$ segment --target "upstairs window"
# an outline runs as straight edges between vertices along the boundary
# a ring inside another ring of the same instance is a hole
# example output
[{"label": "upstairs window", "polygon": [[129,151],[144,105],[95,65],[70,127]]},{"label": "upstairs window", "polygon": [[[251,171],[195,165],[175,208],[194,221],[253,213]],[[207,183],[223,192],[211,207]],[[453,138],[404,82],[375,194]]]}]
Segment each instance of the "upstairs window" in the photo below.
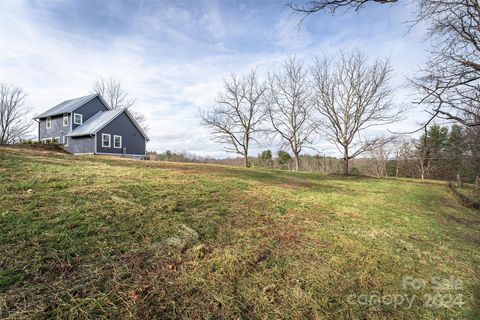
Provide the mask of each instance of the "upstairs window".
[{"label": "upstairs window", "polygon": [[46,129],[50,129],[51,127],[51,117],[47,117],[46,120]]},{"label": "upstairs window", "polygon": [[82,114],[78,114],[74,113],[74,124],[82,124],[83,122],[83,116]]},{"label": "upstairs window", "polygon": [[64,114],[63,117],[63,126],[68,126],[68,114]]},{"label": "upstairs window", "polygon": [[122,148],[122,137],[117,135],[114,135],[114,148]]},{"label": "upstairs window", "polygon": [[111,135],[109,134],[102,134],[102,147],[109,147],[111,146],[110,141],[111,143],[110,139],[111,141]]}]

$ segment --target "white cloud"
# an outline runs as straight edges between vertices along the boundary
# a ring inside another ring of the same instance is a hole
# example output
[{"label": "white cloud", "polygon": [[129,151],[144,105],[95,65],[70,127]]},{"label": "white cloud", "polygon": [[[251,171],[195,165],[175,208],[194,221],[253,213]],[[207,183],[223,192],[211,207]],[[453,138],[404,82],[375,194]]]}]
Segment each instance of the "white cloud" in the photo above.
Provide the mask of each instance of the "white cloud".
[{"label": "white cloud", "polygon": [[[222,10],[226,3],[216,3],[203,7],[177,4],[163,5],[159,8],[144,8],[127,14],[120,1],[105,2],[105,11],[121,25],[129,27],[121,31],[86,28],[91,21],[81,20],[77,27],[54,16],[56,3],[39,4],[34,7],[29,2],[15,1],[0,2],[0,75],[3,80],[23,87],[29,94],[27,103],[36,114],[64,100],[88,93],[92,82],[99,76],[112,76],[121,80],[131,96],[138,99],[136,109],[147,115],[151,141],[147,147],[152,150],[188,151],[203,155],[225,156],[222,147],[210,141],[208,132],[199,125],[198,110],[211,107],[224,78],[232,72],[240,73],[256,67],[261,74],[279,65],[286,56],[293,54],[308,59],[316,55],[337,53],[339,49],[361,48],[371,55],[389,55],[400,74],[395,81],[399,84],[423,58],[422,48],[418,46],[418,34],[414,32],[403,36],[404,26],[399,24],[397,15],[392,13],[390,31],[367,30],[373,24],[359,18],[315,16],[299,32],[295,20],[286,13],[283,6],[276,12],[265,12],[260,8],[231,10],[236,14],[246,15],[243,21],[240,16],[227,16]],[[261,26],[271,25],[255,34],[248,34],[254,27],[241,23],[254,21],[256,16]],[[410,129],[423,114],[419,113],[399,126]],[[333,153],[334,147],[318,142],[321,148]],[[406,90],[398,91],[398,101],[405,101]],[[352,28],[352,19],[359,19],[359,29]],[[262,43],[248,42],[250,37],[258,42],[260,38]],[[394,12],[405,14],[405,7]],[[237,40],[246,42],[244,47],[238,45]],[[260,151],[261,147],[256,146],[254,152]],[[386,26],[380,22],[373,25]]]}]

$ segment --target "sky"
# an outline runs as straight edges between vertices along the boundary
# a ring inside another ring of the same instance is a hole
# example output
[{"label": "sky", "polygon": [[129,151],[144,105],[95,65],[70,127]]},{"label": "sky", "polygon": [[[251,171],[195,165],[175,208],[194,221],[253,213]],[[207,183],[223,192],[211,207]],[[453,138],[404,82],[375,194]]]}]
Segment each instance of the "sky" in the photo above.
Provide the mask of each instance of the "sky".
[{"label": "sky", "polygon": [[[137,99],[134,110],[144,113],[147,119],[150,141],[147,145],[148,150],[186,152],[204,156],[220,157],[233,156],[224,152],[222,146],[210,140],[208,130],[202,126],[198,115],[200,111],[212,108],[223,81],[232,73],[243,74],[255,67],[261,76],[278,68],[287,57],[294,55],[309,65],[316,56],[334,57],[342,51],[360,49],[373,58],[390,57],[395,73],[392,84],[395,88],[395,104],[411,106],[411,94],[405,86],[407,77],[411,77],[426,60],[428,45],[424,40],[425,27],[420,25],[409,31],[406,21],[413,17],[414,8],[408,4],[383,5],[373,4],[358,12],[338,12],[335,16],[320,14],[310,16],[298,27],[300,16],[292,14],[285,1],[214,1],[131,1],[127,0],[105,1],[44,1],[0,0],[0,81],[22,87],[28,94],[26,104],[32,111],[32,116],[48,109],[65,100],[90,94],[93,81],[99,77],[112,77],[120,80],[130,96]],[[374,128],[366,134],[373,135],[387,134],[387,129],[395,131],[411,131],[427,116],[421,108],[413,107],[404,120],[387,127]],[[315,142],[314,148],[325,154],[337,155],[336,148],[320,137]],[[275,142],[270,146],[264,143],[252,147],[252,155],[267,147],[275,151],[280,147]]]}]

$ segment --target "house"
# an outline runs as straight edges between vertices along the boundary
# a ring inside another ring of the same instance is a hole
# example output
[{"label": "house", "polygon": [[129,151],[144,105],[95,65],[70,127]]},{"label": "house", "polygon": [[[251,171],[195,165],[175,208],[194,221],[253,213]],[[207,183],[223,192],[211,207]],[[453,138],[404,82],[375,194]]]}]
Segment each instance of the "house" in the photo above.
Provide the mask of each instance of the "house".
[{"label": "house", "polygon": [[146,142],[150,140],[144,131],[127,109],[112,109],[99,94],[94,94],[65,101],[38,115],[34,118],[38,123],[38,140],[44,143],[53,142],[63,144],[65,150],[74,154],[100,154],[121,155],[137,157],[146,157]]}]

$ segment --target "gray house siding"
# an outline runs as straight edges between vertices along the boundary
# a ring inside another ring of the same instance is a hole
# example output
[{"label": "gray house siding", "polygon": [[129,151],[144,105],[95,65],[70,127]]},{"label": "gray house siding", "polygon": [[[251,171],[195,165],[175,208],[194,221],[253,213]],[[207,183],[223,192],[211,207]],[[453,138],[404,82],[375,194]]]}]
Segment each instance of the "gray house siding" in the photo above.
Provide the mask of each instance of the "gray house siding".
[{"label": "gray house siding", "polygon": [[86,136],[84,137],[68,137],[68,146],[64,146],[65,150],[71,153],[93,153],[95,152],[94,147],[95,146],[94,141],[94,137]]},{"label": "gray house siding", "polygon": [[[98,97],[95,97],[95,98],[86,103],[72,112],[72,117],[74,113],[81,114],[82,114],[83,118],[82,121],[85,122],[91,117],[100,111],[104,111],[109,110],[101,101]],[[72,123],[72,131],[80,125]]]},{"label": "gray house siding", "polygon": [[[97,153],[105,153],[122,154],[125,147],[125,154],[145,155],[146,149],[146,142],[144,137],[127,115],[125,111],[96,133]],[[111,147],[102,147],[102,133],[109,134],[111,135]],[[122,137],[122,148],[113,148],[114,140],[114,135],[118,135]]]},{"label": "gray house siding", "polygon": [[46,139],[59,137],[61,144],[63,141],[63,136],[69,133],[70,129],[70,116],[68,126],[63,126],[63,115],[59,115],[51,117],[51,128],[47,129],[46,126],[46,118],[39,119],[39,141]]}]

